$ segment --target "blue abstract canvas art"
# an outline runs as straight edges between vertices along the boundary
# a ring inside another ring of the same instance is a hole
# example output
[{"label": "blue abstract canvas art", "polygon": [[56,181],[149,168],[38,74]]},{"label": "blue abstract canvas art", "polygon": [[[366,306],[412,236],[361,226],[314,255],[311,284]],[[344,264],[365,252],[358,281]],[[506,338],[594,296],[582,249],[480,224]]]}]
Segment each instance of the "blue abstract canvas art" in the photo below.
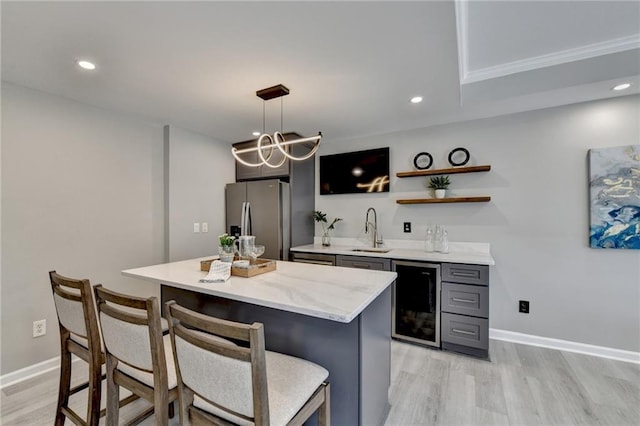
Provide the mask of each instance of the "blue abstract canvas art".
[{"label": "blue abstract canvas art", "polygon": [[640,249],[640,144],[617,147],[589,150],[590,180],[590,246],[594,248]]}]

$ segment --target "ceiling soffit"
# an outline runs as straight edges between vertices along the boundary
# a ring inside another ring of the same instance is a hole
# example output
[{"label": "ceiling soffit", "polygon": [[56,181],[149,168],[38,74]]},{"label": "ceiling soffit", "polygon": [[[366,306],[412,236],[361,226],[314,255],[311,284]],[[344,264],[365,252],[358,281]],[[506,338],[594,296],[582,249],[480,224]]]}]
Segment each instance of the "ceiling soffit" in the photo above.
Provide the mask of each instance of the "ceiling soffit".
[{"label": "ceiling soffit", "polygon": [[[531,9],[532,2],[478,2],[466,0],[456,0],[456,15],[458,42],[458,53],[462,103],[486,101],[556,90],[561,88],[622,78],[636,80],[640,71],[640,8],[632,2],[617,2],[618,9],[608,10],[605,20],[625,19],[624,25],[618,25],[614,22],[602,22],[602,10],[608,6],[602,2],[579,2],[580,9],[570,8],[564,2],[549,2],[535,4],[535,9]],[[578,14],[583,21],[579,26],[594,28],[606,28],[593,36],[599,38],[596,42],[585,43],[577,39],[560,24],[575,16],[585,5],[587,11]],[[513,28],[531,28],[531,21],[539,20],[536,29],[547,33],[542,41],[535,39],[535,34],[518,34]],[[510,39],[513,43],[501,43],[497,46],[490,45],[489,40]],[[480,55],[490,59],[488,64],[474,59]],[[522,51],[531,52],[537,50],[537,54],[522,58]],[[497,25],[499,18],[510,19],[510,23]],[[525,46],[527,39],[531,40],[531,46]],[[503,11],[510,8],[510,14]]]}]

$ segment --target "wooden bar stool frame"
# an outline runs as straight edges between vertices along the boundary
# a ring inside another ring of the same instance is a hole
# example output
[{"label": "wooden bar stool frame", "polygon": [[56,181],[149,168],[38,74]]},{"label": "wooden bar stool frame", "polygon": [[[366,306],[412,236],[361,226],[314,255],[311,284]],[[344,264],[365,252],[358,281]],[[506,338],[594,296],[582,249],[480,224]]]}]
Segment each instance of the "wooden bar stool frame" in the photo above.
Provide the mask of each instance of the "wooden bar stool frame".
[{"label": "wooden bar stool frame", "polygon": [[[155,425],[168,426],[168,417],[173,417],[173,401],[178,400],[178,388],[168,389],[167,363],[164,349],[159,302],[156,297],[142,298],[126,295],[109,290],[99,284],[94,287],[97,308],[100,321],[105,332],[103,315],[134,325],[148,326],[151,354],[152,370],[145,372],[152,373],[154,386],[152,387],[133,377],[118,370],[117,367],[120,362],[142,371],[139,367],[128,364],[126,360],[120,359],[111,353],[106,338],[105,345],[107,372],[107,409],[106,422],[107,426],[117,426],[119,419],[119,386],[124,387],[136,395],[154,404],[128,424],[136,424],[144,417],[155,414]],[[127,308],[131,308],[147,312],[146,316],[138,314]]]},{"label": "wooden bar stool frame", "polygon": [[[55,422],[55,426],[63,426],[67,417],[76,425],[97,425],[100,417],[105,415],[105,410],[100,410],[101,392],[102,379],[106,377],[102,373],[102,366],[105,362],[105,358],[101,348],[101,338],[89,279],[74,279],[62,276],[55,271],[50,271],[49,275],[59,324],[61,352],[61,369]],[[72,354],[86,362],[89,368],[89,376],[88,381],[71,388]],[[88,388],[87,412],[85,420],[68,406],[69,397]],[[83,324],[78,323],[78,318],[73,318],[74,314],[71,307],[73,303],[81,305]],[[134,394],[118,402],[121,407],[138,398]],[[74,340],[74,335],[87,343],[86,347]]]},{"label": "wooden bar stool frame", "polygon": [[[252,388],[254,416],[248,417],[220,406],[210,401],[207,402],[232,415],[258,426],[270,426],[270,421],[265,352],[264,327],[262,323],[245,324],[219,319],[192,311],[179,305],[174,301],[168,301],[165,314],[168,321],[175,361],[178,383],[180,410],[180,424],[230,426],[234,424],[223,418],[216,416],[193,405],[194,397],[197,393],[183,382],[176,347],[176,336],[193,345],[222,356],[251,363]],[[316,390],[303,406],[287,424],[287,426],[300,426],[317,411],[319,426],[330,426],[330,385],[326,380]],[[220,342],[220,337],[248,343],[248,347],[236,345],[231,342]],[[203,333],[218,336],[212,339]],[[197,396],[206,400],[201,394]]]}]

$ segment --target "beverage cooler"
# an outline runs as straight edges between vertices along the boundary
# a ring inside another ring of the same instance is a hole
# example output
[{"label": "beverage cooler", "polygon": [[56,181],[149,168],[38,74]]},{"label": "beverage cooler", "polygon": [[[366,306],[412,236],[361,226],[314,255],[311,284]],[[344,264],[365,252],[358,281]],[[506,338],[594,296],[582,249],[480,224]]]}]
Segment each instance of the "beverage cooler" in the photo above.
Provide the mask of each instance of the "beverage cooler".
[{"label": "beverage cooler", "polygon": [[440,347],[440,312],[441,270],[441,265],[422,262],[392,261],[392,269],[397,272],[397,278],[393,290],[392,325],[392,337],[397,339],[431,346]]}]

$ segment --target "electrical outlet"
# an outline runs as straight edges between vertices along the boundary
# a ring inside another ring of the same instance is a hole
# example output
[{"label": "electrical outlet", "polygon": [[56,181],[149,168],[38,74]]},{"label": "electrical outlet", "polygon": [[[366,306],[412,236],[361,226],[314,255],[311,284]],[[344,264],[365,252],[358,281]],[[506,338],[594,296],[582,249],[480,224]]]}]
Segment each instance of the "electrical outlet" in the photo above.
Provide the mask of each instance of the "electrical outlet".
[{"label": "electrical outlet", "polygon": [[197,222],[193,224],[193,232],[196,233],[200,233],[200,223],[197,223]]},{"label": "electrical outlet", "polygon": [[46,335],[46,319],[41,319],[43,320],[34,321],[33,324],[33,338],[38,337]]},{"label": "electrical outlet", "polygon": [[530,311],[530,302],[528,301],[520,300],[519,303],[519,312],[528,314]]},{"label": "electrical outlet", "polygon": [[407,233],[411,233],[411,222],[404,222],[404,232]]},{"label": "electrical outlet", "polygon": [[201,225],[201,231],[204,233],[208,233],[208,224],[207,222],[203,222]]}]

